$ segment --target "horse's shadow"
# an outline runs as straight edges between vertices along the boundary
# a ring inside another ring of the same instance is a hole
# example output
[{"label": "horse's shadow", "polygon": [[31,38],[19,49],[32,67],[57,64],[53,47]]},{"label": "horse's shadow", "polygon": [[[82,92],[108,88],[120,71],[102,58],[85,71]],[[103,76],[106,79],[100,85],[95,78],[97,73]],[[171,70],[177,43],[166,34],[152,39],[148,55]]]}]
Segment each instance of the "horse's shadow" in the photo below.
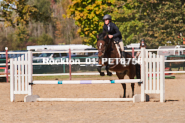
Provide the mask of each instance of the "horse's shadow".
[{"label": "horse's shadow", "polygon": [[170,99],[169,100],[165,100],[165,102],[171,102],[178,101],[180,100],[176,100]]},{"label": "horse's shadow", "polygon": [[[165,100],[165,102],[176,102],[180,100],[178,100],[168,99],[170,100]],[[154,100],[154,102],[160,102],[160,100]]]}]

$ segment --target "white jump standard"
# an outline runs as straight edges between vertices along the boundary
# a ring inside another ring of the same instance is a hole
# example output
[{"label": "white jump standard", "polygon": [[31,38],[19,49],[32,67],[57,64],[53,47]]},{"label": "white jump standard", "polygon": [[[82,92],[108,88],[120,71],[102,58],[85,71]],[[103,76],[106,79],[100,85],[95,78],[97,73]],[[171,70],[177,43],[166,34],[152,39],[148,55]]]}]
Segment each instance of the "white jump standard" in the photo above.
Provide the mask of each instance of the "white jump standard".
[{"label": "white jump standard", "polygon": [[[160,102],[164,102],[165,100],[165,87],[164,76],[165,78],[164,69],[164,56],[161,56],[150,53],[144,48],[141,48],[141,79],[131,79],[109,80],[65,80],[61,81],[55,80],[34,80],[33,82],[32,73],[33,69],[32,60],[32,53],[31,51],[25,52],[25,57],[21,56],[23,57],[16,59],[10,59],[10,101],[13,102],[15,101],[15,94],[27,94],[24,99],[24,102],[45,101],[125,101],[142,102],[146,101],[146,94],[160,94]],[[33,85],[42,84],[60,84],[58,85],[65,84],[115,84],[119,83],[141,83],[141,93],[139,94],[134,95],[133,98],[41,98],[37,95],[32,95],[32,91]],[[157,72],[157,77],[152,77],[152,75],[156,74]]]}]

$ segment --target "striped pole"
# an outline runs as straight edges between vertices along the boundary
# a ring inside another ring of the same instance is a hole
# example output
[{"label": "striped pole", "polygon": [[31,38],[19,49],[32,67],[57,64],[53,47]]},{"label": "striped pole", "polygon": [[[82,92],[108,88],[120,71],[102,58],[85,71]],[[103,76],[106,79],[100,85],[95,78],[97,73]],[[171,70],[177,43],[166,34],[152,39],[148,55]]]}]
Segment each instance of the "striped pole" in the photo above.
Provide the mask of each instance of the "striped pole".
[{"label": "striped pole", "polygon": [[129,79],[122,79],[118,80],[65,80],[61,81],[51,80],[43,80],[45,81],[41,80],[36,80],[31,83],[29,83],[30,85],[37,84],[108,84],[113,83],[111,84],[118,83],[142,83],[141,80],[142,79],[131,79],[133,80]]}]

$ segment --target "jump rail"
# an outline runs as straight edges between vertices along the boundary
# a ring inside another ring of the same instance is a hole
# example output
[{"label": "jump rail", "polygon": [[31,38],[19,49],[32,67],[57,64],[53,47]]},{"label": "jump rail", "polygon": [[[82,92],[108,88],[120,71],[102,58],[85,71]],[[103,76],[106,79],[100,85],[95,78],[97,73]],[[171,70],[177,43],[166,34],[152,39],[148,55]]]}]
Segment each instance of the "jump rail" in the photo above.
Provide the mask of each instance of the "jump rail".
[{"label": "jump rail", "polygon": [[[52,81],[46,80],[34,80],[33,82],[32,73],[33,69],[32,60],[32,52],[30,51],[23,56],[18,58],[19,59],[11,59],[10,62],[10,98],[11,102],[15,101],[15,94],[27,94],[24,99],[25,102],[42,101],[129,101],[138,102],[142,101],[142,102],[146,101],[146,94],[160,94],[160,102],[164,102],[165,100],[165,94],[164,87],[165,89],[164,79],[165,75],[164,74],[164,56],[161,56],[153,54],[149,52],[143,48],[141,48],[141,56],[140,54],[141,62],[141,79],[131,79],[109,80],[66,80],[62,81],[50,80]],[[127,83],[139,83],[137,82],[141,83],[141,94],[137,94],[132,98],[41,98],[37,95],[32,95],[32,89],[33,85],[40,84],[106,84]],[[153,75],[151,74],[157,74],[156,78],[151,76]]]},{"label": "jump rail", "polygon": [[31,85],[38,84],[107,84],[122,83],[142,83],[141,79],[136,79],[132,80],[128,79],[122,79],[118,80],[73,80],[57,81],[50,80],[40,81],[41,80],[33,81],[32,83],[28,83]]}]

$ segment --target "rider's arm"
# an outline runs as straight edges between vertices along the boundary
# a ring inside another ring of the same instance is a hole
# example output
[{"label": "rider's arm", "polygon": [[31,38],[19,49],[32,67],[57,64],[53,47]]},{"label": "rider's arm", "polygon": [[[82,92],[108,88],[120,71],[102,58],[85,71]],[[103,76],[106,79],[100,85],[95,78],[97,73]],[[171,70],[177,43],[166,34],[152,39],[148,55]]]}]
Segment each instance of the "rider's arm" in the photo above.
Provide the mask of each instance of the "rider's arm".
[{"label": "rider's arm", "polygon": [[117,37],[121,35],[121,34],[117,26],[116,27],[115,23],[113,27],[116,33],[112,35],[114,36],[112,37]]},{"label": "rider's arm", "polygon": [[104,24],[103,28],[103,32],[106,32],[106,28]]}]

